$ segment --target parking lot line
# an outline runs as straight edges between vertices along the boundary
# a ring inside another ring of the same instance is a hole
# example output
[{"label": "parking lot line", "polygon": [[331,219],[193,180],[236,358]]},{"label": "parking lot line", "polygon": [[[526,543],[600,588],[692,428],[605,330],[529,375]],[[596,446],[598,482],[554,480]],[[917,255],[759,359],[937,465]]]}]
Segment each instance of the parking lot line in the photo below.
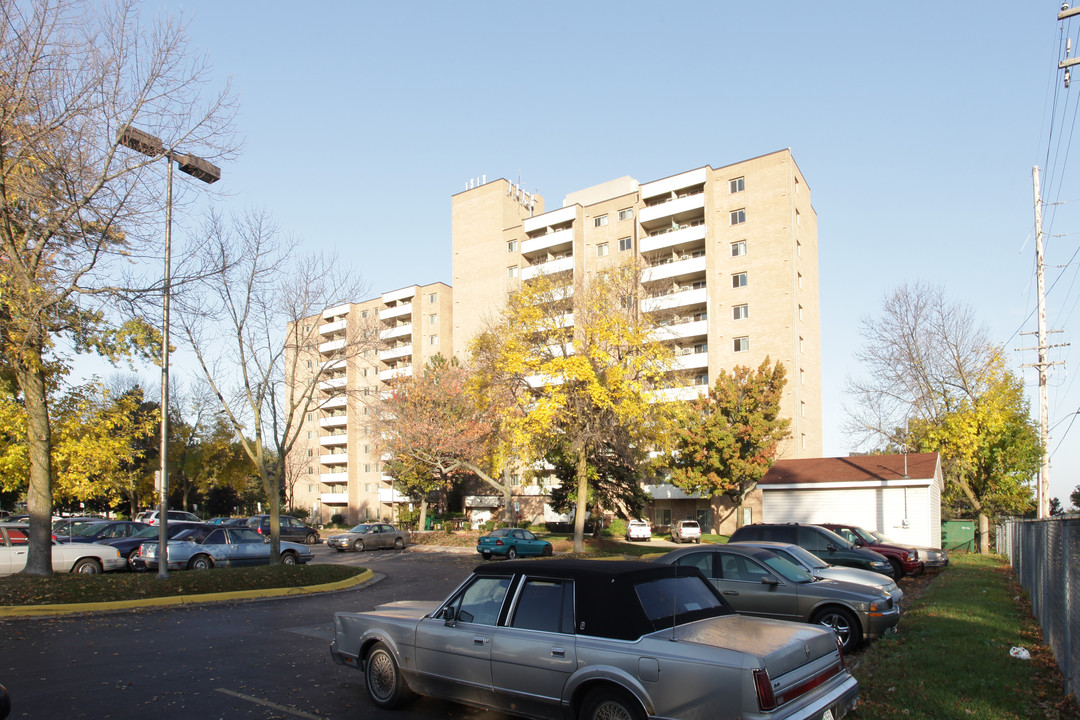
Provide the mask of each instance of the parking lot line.
[{"label": "parking lot line", "polygon": [[278,704],[263,698],[259,698],[234,691],[224,688],[217,688],[216,692],[225,694],[276,710],[309,720],[327,720],[325,718]]}]

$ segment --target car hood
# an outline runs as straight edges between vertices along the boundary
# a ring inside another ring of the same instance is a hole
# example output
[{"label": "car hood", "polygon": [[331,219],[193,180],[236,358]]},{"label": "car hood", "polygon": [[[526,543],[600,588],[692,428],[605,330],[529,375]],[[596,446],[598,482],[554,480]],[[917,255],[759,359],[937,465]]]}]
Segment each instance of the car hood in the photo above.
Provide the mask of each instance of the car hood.
[{"label": "car hood", "polygon": [[[675,627],[674,636],[677,641],[694,643],[751,654],[762,658],[771,677],[775,678],[791,670],[806,664],[809,660],[838,652],[835,633],[815,625],[737,615],[712,618]],[[655,635],[671,634],[669,629]]]},{"label": "car hood", "polygon": [[337,533],[333,535],[329,536],[329,539],[340,538],[344,538],[351,539],[355,538],[362,537],[362,533],[345,532],[347,533]]},{"label": "car hood", "polygon": [[403,619],[412,619],[418,621],[437,609],[443,601],[418,601],[404,600],[378,605],[369,613],[385,617],[391,617]]}]

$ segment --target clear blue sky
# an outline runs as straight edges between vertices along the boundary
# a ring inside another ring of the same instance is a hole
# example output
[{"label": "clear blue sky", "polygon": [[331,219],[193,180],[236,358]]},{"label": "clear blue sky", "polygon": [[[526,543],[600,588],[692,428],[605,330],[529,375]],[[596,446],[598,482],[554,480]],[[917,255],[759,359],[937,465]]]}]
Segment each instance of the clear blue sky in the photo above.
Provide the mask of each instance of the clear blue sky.
[{"label": "clear blue sky", "polygon": [[[148,17],[163,8],[190,18],[190,40],[240,95],[244,154],[223,167],[222,190],[231,190],[230,205],[268,209],[283,228],[313,248],[335,249],[364,275],[373,295],[404,285],[451,280],[450,199],[472,177],[517,179],[558,207],[566,193],[628,174],[643,182],[707,164],[716,167],[789,147],[809,183],[819,220],[825,441],[827,457],[851,450],[842,432],[844,379],[853,370],[859,318],[877,313],[885,292],[916,279],[944,285],[951,296],[972,306],[1018,369],[1036,355],[1012,350],[1033,345],[1035,305],[1032,166],[1041,166],[1047,209],[1048,316],[1054,342],[1075,344],[1055,352],[1051,381],[1052,495],[1064,500],[1080,480],[1080,422],[1067,433],[1080,406],[1080,338],[1073,338],[1080,296],[1074,252],[1080,245],[1080,138],[1071,149],[1080,84],[1066,92],[1060,84],[1058,2],[1042,0],[967,3],[501,2],[244,2],[152,0],[143,9]],[[1033,396],[1036,374],[1030,369],[1021,371]]]}]

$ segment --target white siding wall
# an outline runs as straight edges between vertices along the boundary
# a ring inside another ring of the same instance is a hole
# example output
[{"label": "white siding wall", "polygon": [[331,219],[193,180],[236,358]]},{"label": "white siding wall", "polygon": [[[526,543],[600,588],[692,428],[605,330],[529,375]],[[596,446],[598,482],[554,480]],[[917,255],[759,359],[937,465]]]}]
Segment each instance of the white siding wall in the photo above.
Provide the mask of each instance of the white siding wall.
[{"label": "white siding wall", "polygon": [[763,488],[762,522],[771,523],[789,522],[807,524],[848,522],[870,530],[879,531],[901,544],[932,547],[940,547],[940,492],[935,484],[919,486],[884,487],[839,487],[808,489]]}]

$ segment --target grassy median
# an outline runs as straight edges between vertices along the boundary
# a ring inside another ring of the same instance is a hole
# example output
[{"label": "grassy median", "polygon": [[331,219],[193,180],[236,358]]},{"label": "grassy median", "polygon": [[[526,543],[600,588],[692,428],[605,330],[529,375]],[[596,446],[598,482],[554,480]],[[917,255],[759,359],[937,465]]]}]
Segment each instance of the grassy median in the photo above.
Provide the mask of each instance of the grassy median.
[{"label": "grassy median", "polygon": [[347,579],[364,572],[364,568],[324,564],[288,565],[171,572],[168,578],[158,579],[155,572],[139,573],[112,573],[93,575],[57,573],[47,577],[16,575],[0,578],[0,606],[16,606],[100,602],[141,599],[158,597],[320,585]]},{"label": "grassy median", "polygon": [[[860,682],[860,705],[853,717],[862,720],[901,718],[908,720],[1005,720],[1033,718],[1077,718],[1076,701],[1064,697],[1061,677],[1049,648],[1041,645],[1041,631],[1006,561],[999,557],[956,554],[947,570],[938,575],[902,615],[898,634],[881,639],[852,659],[853,673]],[[1029,661],[1010,656],[1013,647],[1023,647],[1032,655]]]}]

